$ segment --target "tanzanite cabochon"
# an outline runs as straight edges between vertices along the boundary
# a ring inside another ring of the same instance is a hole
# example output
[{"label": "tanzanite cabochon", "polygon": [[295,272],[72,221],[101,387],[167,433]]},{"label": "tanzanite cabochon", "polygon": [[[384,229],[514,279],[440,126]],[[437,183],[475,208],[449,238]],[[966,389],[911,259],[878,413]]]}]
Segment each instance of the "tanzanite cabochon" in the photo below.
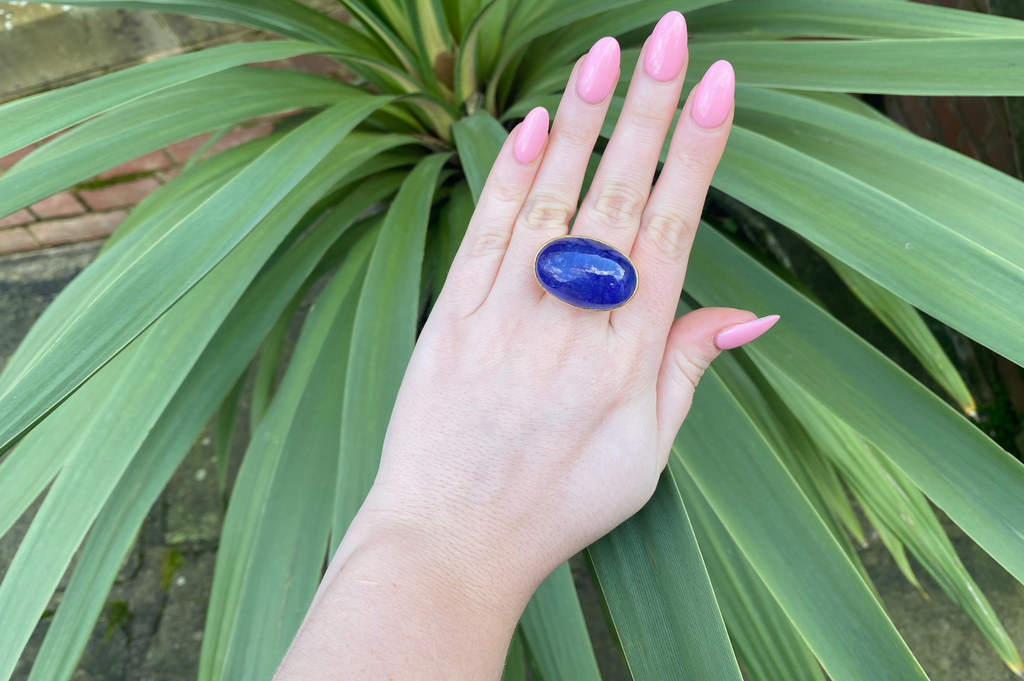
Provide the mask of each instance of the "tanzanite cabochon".
[{"label": "tanzanite cabochon", "polygon": [[639,283],[635,267],[625,255],[608,244],[590,238],[575,236],[565,236],[553,240],[544,245],[538,253],[535,264],[536,277],[541,286],[549,293],[560,300],[576,307],[592,310],[608,310],[621,306],[633,296]]}]

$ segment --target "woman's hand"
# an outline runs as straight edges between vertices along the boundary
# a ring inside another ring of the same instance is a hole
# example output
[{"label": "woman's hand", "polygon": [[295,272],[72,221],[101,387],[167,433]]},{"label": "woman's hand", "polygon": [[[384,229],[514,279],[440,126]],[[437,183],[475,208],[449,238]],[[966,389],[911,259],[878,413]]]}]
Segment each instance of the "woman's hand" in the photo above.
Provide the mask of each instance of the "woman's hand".
[{"label": "woman's hand", "polygon": [[[493,167],[446,284],[417,343],[392,416],[375,485],[341,545],[281,675],[290,678],[323,678],[344,667],[344,678],[393,678],[498,679],[511,633],[532,592],[555,567],[635,513],[650,499],[702,373],[721,350],[754,339],[775,321],[735,309],[701,309],[673,321],[705,195],[727,139],[733,115],[734,72],[727,62],[715,63],[687,99],[656,186],[651,187],[663,143],[682,93],[687,51],[685,21],[676,11],[663,17],[639,59],[622,112],[590,188],[577,213],[577,202],[587,165],[619,77],[619,47],[613,38],[603,38],[576,64],[548,136],[548,112],[538,107],[510,134]],[[640,286],[629,304],[609,312],[583,311],[560,302],[540,287],[533,272],[537,250],[552,238],[566,235],[575,214],[572,234],[600,239],[630,256],[639,274]],[[332,657],[317,657],[326,644]]]}]

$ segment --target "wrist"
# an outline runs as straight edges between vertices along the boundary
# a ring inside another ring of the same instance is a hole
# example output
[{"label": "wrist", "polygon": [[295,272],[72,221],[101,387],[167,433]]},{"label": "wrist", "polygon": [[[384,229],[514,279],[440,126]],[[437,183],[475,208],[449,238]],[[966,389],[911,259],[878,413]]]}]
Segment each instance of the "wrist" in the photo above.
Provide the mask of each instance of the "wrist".
[{"label": "wrist", "polygon": [[445,616],[456,620],[470,629],[492,625],[507,628],[510,635],[527,603],[543,577],[534,578],[505,557],[510,547],[497,547],[476,534],[472,536],[387,498],[375,488],[351,524],[326,576],[329,580],[337,567],[364,580],[388,580],[421,596],[424,603],[434,603],[436,607],[429,607],[431,618]]}]

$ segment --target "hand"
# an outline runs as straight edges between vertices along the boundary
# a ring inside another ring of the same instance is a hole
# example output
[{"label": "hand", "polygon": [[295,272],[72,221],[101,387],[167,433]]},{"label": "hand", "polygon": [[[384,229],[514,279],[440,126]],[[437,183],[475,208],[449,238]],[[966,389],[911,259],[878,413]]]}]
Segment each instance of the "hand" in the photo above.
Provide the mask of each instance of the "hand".
[{"label": "hand", "polygon": [[[629,304],[607,313],[570,308],[540,288],[533,272],[535,255],[548,240],[568,233],[587,165],[619,76],[619,44],[605,37],[575,66],[549,136],[547,111],[535,108],[509,136],[495,163],[444,288],[417,343],[392,416],[376,483],[340,548],[303,630],[315,621],[334,622],[357,641],[346,654],[351,662],[376,641],[382,660],[365,668],[407,679],[427,672],[406,665],[422,646],[439,678],[497,678],[514,625],[535,588],[555,567],[635,513],[651,497],[702,373],[721,350],[755,338],[775,320],[732,309],[701,309],[672,322],[709,183],[724,148],[732,120],[734,79],[729,63],[715,63],[687,99],[656,186],[650,190],[663,143],[680,97],[685,72],[686,32],[682,16],[674,11],[662,19],[640,58],[619,120],[571,232],[601,240],[628,254],[639,272],[640,286]],[[352,613],[385,609],[397,601],[394,617],[355,627]],[[356,607],[340,619],[320,605],[326,589],[335,589],[331,607]],[[401,644],[382,645],[381,638],[401,639]]]}]

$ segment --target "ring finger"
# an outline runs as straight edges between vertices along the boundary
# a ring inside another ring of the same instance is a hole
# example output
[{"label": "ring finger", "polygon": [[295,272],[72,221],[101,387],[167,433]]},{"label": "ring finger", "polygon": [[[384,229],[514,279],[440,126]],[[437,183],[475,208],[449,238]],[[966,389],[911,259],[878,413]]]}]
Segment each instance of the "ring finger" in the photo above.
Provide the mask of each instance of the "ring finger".
[{"label": "ring finger", "polygon": [[573,72],[559,105],[539,171],[515,224],[509,245],[493,290],[521,294],[526,291],[539,298],[543,293],[532,276],[532,262],[539,248],[550,239],[565,235],[576,208],[588,161],[604,120],[612,93],[618,80],[620,53],[618,44],[614,38],[606,37],[597,42]]}]

